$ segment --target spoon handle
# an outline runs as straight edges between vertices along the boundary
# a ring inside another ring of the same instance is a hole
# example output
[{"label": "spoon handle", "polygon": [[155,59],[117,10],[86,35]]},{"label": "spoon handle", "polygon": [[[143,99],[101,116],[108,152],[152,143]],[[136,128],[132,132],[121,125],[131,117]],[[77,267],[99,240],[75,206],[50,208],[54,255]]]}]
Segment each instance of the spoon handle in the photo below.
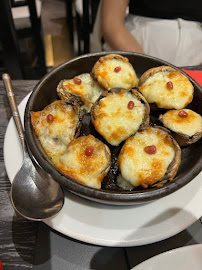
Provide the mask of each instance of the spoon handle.
[{"label": "spoon handle", "polygon": [[23,128],[21,120],[19,114],[18,108],[16,104],[15,94],[14,93],[12,89],[11,79],[10,78],[9,74],[5,73],[2,76],[2,77],[7,94],[10,104],[12,110],[12,114],[16,125],[20,140],[22,145],[23,150],[24,154],[26,152],[25,145],[25,141]]}]

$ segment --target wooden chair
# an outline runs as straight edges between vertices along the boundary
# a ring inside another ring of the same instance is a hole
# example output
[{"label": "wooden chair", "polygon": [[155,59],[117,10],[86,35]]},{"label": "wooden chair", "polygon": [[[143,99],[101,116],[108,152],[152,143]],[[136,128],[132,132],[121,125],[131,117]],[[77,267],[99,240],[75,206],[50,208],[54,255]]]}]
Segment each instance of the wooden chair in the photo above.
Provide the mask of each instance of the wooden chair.
[{"label": "wooden chair", "polygon": [[[41,78],[46,72],[45,60],[44,51],[43,40],[41,35],[41,31],[40,18],[37,13],[35,0],[23,0],[19,1],[13,0],[2,0],[1,3],[0,15],[1,27],[0,35],[2,47],[3,48],[2,53],[4,66],[3,68],[9,72],[13,79],[32,79]],[[23,27],[16,23],[13,10],[15,8],[19,8],[22,7],[27,7],[28,11],[29,11],[28,24],[24,23]],[[33,53],[33,59],[29,59],[29,63],[27,56],[28,52],[28,48],[22,46],[22,41],[28,39],[29,37],[32,41],[33,46],[34,45],[35,49]]]},{"label": "wooden chair", "polygon": [[90,44],[90,36],[93,30],[93,27],[95,22],[100,0],[79,0],[80,8],[78,8],[77,3],[77,1],[70,0],[66,0],[67,12],[67,25],[70,31],[70,34],[73,45],[75,49],[75,53],[78,55],[86,53],[88,53],[91,51]]}]

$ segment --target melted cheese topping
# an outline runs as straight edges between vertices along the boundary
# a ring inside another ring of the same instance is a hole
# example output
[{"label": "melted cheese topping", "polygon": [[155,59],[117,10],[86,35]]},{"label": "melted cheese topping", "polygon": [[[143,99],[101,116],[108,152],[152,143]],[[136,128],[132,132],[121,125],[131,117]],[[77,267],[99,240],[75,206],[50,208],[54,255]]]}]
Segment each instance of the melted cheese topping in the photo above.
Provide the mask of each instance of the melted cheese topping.
[{"label": "melted cheese topping", "polygon": [[91,77],[89,73],[85,73],[75,77],[78,78],[81,80],[81,85],[75,84],[73,79],[68,80],[64,80],[63,84],[66,89],[70,92],[74,94],[79,95],[84,103],[84,107],[87,112],[89,112],[92,106],[97,99],[101,94],[103,92],[103,88]]},{"label": "melted cheese topping", "polygon": [[[130,182],[134,186],[138,186],[142,184],[146,184],[151,185],[160,180],[165,174],[169,165],[173,161],[175,154],[174,146],[171,139],[166,132],[156,128],[147,127],[144,131],[138,132],[132,137],[127,140],[122,148],[122,149],[118,158],[118,163],[122,176],[125,180]],[[157,150],[155,154],[147,154],[144,150],[145,146],[155,145]]]},{"label": "melted cheese topping", "polygon": [[[150,103],[155,103],[159,108],[172,109],[181,109],[187,106],[192,101],[193,97],[193,87],[190,81],[179,71],[177,70],[173,72],[161,71],[163,72],[158,72],[153,75],[149,77],[143,85],[139,87],[139,90],[147,100]],[[173,84],[173,89],[169,89],[165,86],[170,80]]]},{"label": "melted cheese topping", "polygon": [[181,111],[179,110],[175,110],[167,111],[162,117],[162,121],[164,126],[175,132],[180,133],[187,135],[191,137],[192,136],[198,132],[202,132],[202,118],[200,115],[193,111],[188,109],[184,109],[182,110],[188,113],[188,116],[185,118],[180,117],[178,114]]},{"label": "melted cheese topping", "polygon": [[[125,62],[119,59],[113,58],[115,59],[110,59],[103,61],[101,65],[96,70],[96,76],[99,83],[104,86],[105,89],[109,90],[113,88],[119,87],[127,89],[129,89],[133,87],[136,87],[138,83],[138,79],[136,74],[135,71],[132,66],[129,62]],[[121,69],[118,73],[113,70],[117,67],[121,67]]]},{"label": "melted cheese topping", "polygon": [[[109,156],[106,151],[107,147],[100,141],[96,139],[91,135],[81,137],[71,142],[68,146],[67,150],[55,163],[56,167],[64,174],[79,182],[93,188],[100,189],[101,187],[101,183],[104,177],[108,171],[110,167],[110,163]],[[94,150],[91,156],[87,156],[85,153],[86,149],[90,146],[94,146]]]},{"label": "melted cheese topping", "polygon": [[[47,106],[44,110],[37,112],[31,112],[31,118],[32,124],[44,150],[50,157],[54,158],[64,153],[68,144],[74,137],[77,126],[79,119],[72,106],[68,105],[64,102],[58,100]],[[54,119],[52,123],[47,122],[47,117],[50,113]]]},{"label": "melted cheese topping", "polygon": [[[94,122],[95,129],[112,145],[116,146],[133,134],[138,130],[141,124],[145,114],[145,108],[144,104],[140,101],[133,95],[129,92],[121,91],[118,93],[113,92],[111,93],[109,92],[107,96],[99,101],[100,106],[97,106],[96,111],[96,118]],[[132,110],[128,109],[128,105],[129,101],[134,101],[134,106]]]},{"label": "melted cheese topping", "polygon": [[116,179],[116,182],[119,187],[124,190],[133,190],[134,188],[134,186],[129,182],[124,179],[121,175],[122,174],[119,174]]}]

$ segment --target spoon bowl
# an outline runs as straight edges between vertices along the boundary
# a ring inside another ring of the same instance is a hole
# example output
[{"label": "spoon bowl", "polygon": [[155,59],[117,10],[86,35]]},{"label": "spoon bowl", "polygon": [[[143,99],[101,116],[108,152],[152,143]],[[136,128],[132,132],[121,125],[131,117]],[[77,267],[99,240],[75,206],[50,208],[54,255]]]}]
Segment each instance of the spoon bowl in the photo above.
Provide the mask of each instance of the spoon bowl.
[{"label": "spoon bowl", "polygon": [[33,220],[43,220],[49,218],[53,216],[59,212],[63,204],[63,193],[60,187],[50,176],[43,172],[43,170],[35,163],[33,166],[33,162],[27,153],[25,153],[23,163],[20,169],[14,178],[13,183],[11,189],[11,198],[12,204],[15,210],[24,217]]},{"label": "spoon bowl", "polygon": [[24,132],[15,99],[14,92],[13,93],[10,77],[8,74],[3,74],[2,77],[9,100],[11,107],[14,120],[17,128],[23,151],[23,161],[22,165],[20,169],[16,175],[12,183],[11,190],[11,201],[14,208],[19,214],[28,219],[33,220],[40,221],[52,217],[58,213],[63,206],[64,202],[64,194],[62,189],[59,184],[52,179],[50,175],[45,172],[33,159],[29,154],[24,137]]}]

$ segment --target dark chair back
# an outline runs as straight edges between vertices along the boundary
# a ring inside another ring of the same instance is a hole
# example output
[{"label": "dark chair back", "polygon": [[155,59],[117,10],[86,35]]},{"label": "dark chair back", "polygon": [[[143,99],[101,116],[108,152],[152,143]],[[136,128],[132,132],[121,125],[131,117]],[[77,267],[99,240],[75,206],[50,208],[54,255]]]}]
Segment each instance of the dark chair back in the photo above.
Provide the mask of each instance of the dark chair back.
[{"label": "dark chair back", "polygon": [[[3,66],[1,72],[9,72],[13,79],[32,79],[39,78],[46,74],[45,56],[44,51],[43,39],[41,33],[41,28],[40,19],[37,15],[36,6],[35,0],[26,0],[20,1],[10,0],[1,0],[0,18],[1,24],[0,36],[3,50],[1,51]],[[25,27],[21,29],[17,29],[15,25],[13,16],[11,11],[12,7],[16,7],[25,6],[26,4],[28,8],[30,16],[30,26]],[[27,38],[31,38],[35,48],[33,56],[36,60],[33,66],[34,59],[32,62],[28,63],[26,56],[26,52],[22,52],[20,46],[20,41]]]},{"label": "dark chair back", "polygon": [[101,0],[82,0],[82,8],[80,14],[78,11],[73,0],[66,0],[67,12],[67,22],[68,28],[70,31],[70,35],[73,45],[75,49],[75,54],[79,55],[90,52],[90,35],[92,32],[96,17],[100,1]]}]

